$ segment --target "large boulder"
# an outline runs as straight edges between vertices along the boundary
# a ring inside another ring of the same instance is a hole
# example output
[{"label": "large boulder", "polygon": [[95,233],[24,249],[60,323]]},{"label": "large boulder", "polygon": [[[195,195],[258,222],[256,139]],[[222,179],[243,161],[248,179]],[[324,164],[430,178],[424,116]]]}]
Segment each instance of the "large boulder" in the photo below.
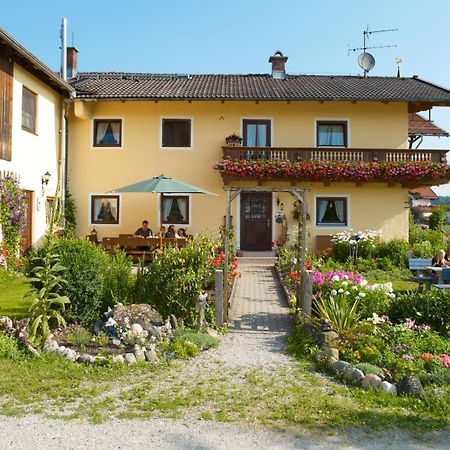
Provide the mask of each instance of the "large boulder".
[{"label": "large boulder", "polygon": [[111,318],[116,322],[118,327],[128,327],[134,324],[139,324],[144,330],[148,330],[151,325],[156,326],[160,326],[163,324],[163,320],[160,314],[155,310],[146,304],[139,304],[123,305],[119,303],[114,307]]},{"label": "large boulder", "polygon": [[365,388],[373,387],[375,388],[381,385],[382,381],[382,380],[379,376],[372,374],[367,374],[362,381],[362,387]]}]

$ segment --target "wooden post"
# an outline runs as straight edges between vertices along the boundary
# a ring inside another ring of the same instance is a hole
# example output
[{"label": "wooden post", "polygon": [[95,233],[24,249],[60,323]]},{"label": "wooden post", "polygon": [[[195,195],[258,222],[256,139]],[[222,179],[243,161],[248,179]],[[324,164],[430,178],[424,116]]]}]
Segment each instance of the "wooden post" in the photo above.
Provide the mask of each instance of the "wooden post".
[{"label": "wooden post", "polygon": [[309,271],[304,271],[304,274],[302,278],[303,282],[302,283],[302,305],[301,309],[304,316],[311,317],[312,297],[312,271],[308,270]]},{"label": "wooden post", "polygon": [[219,327],[223,325],[223,296],[224,298],[223,291],[224,284],[223,281],[223,270],[215,270],[215,307],[216,325]]},{"label": "wooden post", "polygon": [[224,265],[223,288],[223,323],[226,324],[228,319],[228,290],[229,268],[229,236],[230,226],[231,204],[231,192],[229,189],[227,192],[226,219],[225,217],[225,252]]}]

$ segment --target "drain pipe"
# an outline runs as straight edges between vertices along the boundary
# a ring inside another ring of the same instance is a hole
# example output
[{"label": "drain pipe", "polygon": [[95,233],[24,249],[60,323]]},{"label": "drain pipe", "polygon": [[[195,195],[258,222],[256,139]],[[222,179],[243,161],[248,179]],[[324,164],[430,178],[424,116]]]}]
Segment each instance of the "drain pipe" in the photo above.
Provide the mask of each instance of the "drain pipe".
[{"label": "drain pipe", "polygon": [[[67,101],[63,97],[61,104],[61,119],[60,134],[61,132],[60,141],[60,159],[61,181],[61,226],[65,229],[65,205],[66,195],[67,173],[67,159],[66,116],[66,111]],[[64,81],[67,81],[67,18],[62,19],[60,38],[61,38],[61,76]]]}]

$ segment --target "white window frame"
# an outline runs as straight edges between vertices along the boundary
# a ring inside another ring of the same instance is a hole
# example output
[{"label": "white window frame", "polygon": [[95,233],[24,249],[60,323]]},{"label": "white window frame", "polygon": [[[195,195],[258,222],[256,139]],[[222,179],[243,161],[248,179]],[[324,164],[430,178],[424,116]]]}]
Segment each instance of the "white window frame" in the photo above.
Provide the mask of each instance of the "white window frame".
[{"label": "white window frame", "polygon": [[[351,122],[349,118],[345,117],[315,117],[314,120],[314,128],[313,132],[314,138],[314,147],[318,149],[344,149],[351,148]],[[318,139],[317,141],[318,133],[318,122],[346,122],[347,137],[347,146],[318,146]]]},{"label": "white window frame", "polygon": [[[125,135],[125,121],[124,116],[93,116],[91,120],[90,146],[91,149],[97,151],[121,151],[124,149]],[[104,146],[94,146],[94,141],[95,135],[94,137],[95,127],[95,120],[121,120],[121,146],[110,146],[112,147]]]},{"label": "white window frame", "polygon": [[[350,197],[351,196],[337,193],[330,192],[332,193],[325,193],[318,195],[314,195],[313,214],[313,225],[314,229],[330,229],[335,228],[339,230],[345,229],[349,229],[351,226],[351,210]],[[347,201],[347,224],[341,224],[343,225],[335,224],[317,224],[317,201],[323,198],[328,198],[330,197],[341,198],[345,198]]]},{"label": "white window frame", "polygon": [[[162,223],[162,226],[174,225],[178,228],[187,228],[192,227],[192,194],[186,193],[164,193],[163,195],[166,197],[170,197],[175,196],[173,197],[183,196],[188,197],[189,201],[188,207],[189,215],[189,223]],[[161,226],[161,194],[158,194],[157,209],[157,218],[159,226]]]},{"label": "white window frame", "polygon": [[[160,116],[160,150],[165,151],[174,151],[172,150],[181,151],[188,151],[194,149],[194,116]],[[169,120],[173,119],[178,120],[190,120],[191,127],[190,134],[191,138],[189,147],[163,147],[163,120],[167,120],[165,119]]]},{"label": "white window frame", "polygon": [[[122,227],[122,214],[123,206],[122,201],[123,201],[121,193],[107,193],[103,192],[97,193],[95,192],[91,193],[91,191],[88,195],[88,217],[89,227],[117,227]],[[93,209],[91,208],[92,202],[92,196],[111,196],[110,195],[119,196],[119,220],[117,224],[103,224],[93,223],[91,214]]]},{"label": "white window frame", "polygon": [[271,137],[270,142],[270,146],[273,147],[274,145],[274,120],[272,116],[241,116],[240,119],[240,137],[243,137],[244,133],[243,132],[244,126],[243,122],[245,121],[243,120],[263,120],[270,121],[270,133]]}]

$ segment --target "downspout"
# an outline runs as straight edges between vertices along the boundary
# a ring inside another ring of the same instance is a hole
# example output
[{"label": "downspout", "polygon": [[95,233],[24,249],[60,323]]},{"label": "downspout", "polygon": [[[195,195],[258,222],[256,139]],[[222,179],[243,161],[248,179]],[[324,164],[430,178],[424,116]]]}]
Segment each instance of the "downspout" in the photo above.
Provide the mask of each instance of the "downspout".
[{"label": "downspout", "polygon": [[[65,204],[66,194],[67,172],[67,159],[66,112],[67,100],[63,98],[61,105],[61,119],[60,158],[61,184],[61,225],[64,230],[65,227]],[[67,19],[63,17],[61,27],[61,76],[64,81],[67,81]]]}]

